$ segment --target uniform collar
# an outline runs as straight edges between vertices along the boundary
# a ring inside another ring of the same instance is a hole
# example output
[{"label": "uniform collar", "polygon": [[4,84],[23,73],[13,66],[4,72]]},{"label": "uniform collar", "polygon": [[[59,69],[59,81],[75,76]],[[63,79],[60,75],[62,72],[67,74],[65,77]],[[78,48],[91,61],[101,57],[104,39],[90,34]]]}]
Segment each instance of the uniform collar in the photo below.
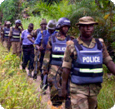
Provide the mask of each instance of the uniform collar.
[{"label": "uniform collar", "polygon": [[47,30],[47,34],[50,34],[51,35],[57,33],[56,32],[55,30],[52,34],[49,33],[48,28]]},{"label": "uniform collar", "polygon": [[80,35],[77,39],[78,43],[83,45],[84,46],[88,48],[90,48],[94,47],[95,43],[96,43],[95,38],[92,38],[92,39],[89,46],[80,38]]},{"label": "uniform collar", "polygon": [[62,40],[61,41],[66,39],[66,37],[62,38],[61,38],[59,33],[60,32],[56,33],[56,36],[58,40]]}]

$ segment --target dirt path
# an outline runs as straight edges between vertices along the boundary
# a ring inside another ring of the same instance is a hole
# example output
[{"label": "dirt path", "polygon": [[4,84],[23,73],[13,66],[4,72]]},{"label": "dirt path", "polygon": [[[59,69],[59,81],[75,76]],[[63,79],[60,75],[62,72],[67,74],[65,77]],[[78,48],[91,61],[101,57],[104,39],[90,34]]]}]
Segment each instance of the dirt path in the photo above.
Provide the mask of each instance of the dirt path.
[{"label": "dirt path", "polygon": [[[28,82],[29,81],[33,81],[31,82],[35,83],[35,87],[36,91],[41,92],[38,94],[38,98],[42,99],[41,100],[41,106],[44,106],[40,108],[43,109],[51,109],[52,104],[50,100],[50,94],[49,87],[47,88],[45,96],[44,94],[43,94],[41,89],[40,86],[41,81],[41,77],[38,75],[36,80],[35,80],[32,78],[27,77]],[[64,109],[64,107],[63,105],[61,109]],[[27,72],[28,72],[27,68],[26,71]],[[57,109],[57,108],[56,107],[56,109]]]},{"label": "dirt path", "polygon": [[[44,93],[43,95],[41,88],[40,87],[41,77],[39,76],[37,76],[37,80],[33,80],[32,78],[28,78],[28,80],[30,80],[34,82],[35,83],[35,87],[38,92],[41,92],[38,94],[38,98],[41,98],[41,107],[42,105],[44,106],[40,108],[43,109],[51,109],[52,104],[50,100],[50,94],[49,87],[47,88],[45,96]],[[62,107],[61,109],[64,109],[64,103]],[[56,108],[55,108],[53,109],[58,109]]]}]

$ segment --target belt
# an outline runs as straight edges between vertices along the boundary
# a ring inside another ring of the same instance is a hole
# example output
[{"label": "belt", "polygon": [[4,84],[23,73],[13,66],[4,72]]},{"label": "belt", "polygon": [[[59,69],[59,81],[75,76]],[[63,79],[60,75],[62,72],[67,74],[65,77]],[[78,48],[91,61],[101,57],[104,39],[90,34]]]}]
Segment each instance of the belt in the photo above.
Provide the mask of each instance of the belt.
[{"label": "belt", "polygon": [[33,47],[33,45],[32,45],[23,45],[23,47],[28,47],[26,48]]}]

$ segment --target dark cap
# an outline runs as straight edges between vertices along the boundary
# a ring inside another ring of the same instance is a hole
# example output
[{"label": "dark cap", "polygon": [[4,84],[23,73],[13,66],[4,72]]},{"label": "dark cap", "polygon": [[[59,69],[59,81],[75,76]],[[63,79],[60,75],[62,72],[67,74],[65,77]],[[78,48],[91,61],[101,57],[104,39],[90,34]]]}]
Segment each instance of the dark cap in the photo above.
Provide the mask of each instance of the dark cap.
[{"label": "dark cap", "polygon": [[47,23],[46,19],[43,18],[40,24],[40,25],[45,24],[47,25]]},{"label": "dark cap", "polygon": [[56,21],[54,20],[50,20],[47,25],[47,28],[53,30],[57,29],[56,28]]}]

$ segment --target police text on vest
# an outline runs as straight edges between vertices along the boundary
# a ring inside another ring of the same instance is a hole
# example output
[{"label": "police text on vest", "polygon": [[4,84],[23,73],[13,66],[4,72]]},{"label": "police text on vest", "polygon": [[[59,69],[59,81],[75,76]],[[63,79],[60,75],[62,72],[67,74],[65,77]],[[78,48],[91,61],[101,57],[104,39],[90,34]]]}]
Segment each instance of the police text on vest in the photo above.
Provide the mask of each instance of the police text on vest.
[{"label": "police text on vest", "polygon": [[66,47],[55,47],[54,50],[57,51],[65,51],[66,49]]},{"label": "police text on vest", "polygon": [[100,62],[100,57],[94,56],[96,57],[83,57],[82,60],[83,58],[83,63],[86,63],[84,62],[89,63],[96,63]]}]

